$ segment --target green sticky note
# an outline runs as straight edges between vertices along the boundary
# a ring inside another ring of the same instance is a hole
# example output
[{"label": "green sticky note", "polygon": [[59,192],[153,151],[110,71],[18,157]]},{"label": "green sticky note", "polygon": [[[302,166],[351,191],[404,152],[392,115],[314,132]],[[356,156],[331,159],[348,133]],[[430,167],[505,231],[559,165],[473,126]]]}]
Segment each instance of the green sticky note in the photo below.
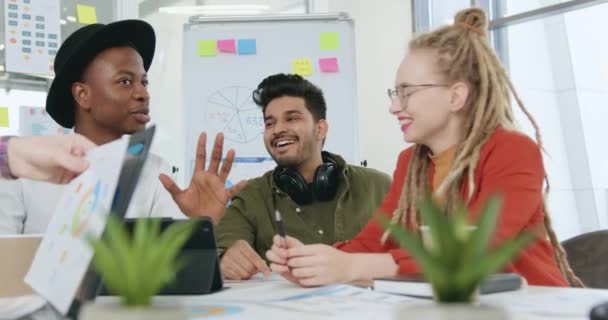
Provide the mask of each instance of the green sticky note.
[{"label": "green sticky note", "polygon": [[7,128],[9,127],[9,108],[7,107],[0,107],[0,127]]},{"label": "green sticky note", "polygon": [[217,44],[215,40],[199,40],[198,43],[198,55],[201,57],[217,56]]},{"label": "green sticky note", "polygon": [[92,6],[77,4],[77,14],[78,22],[82,24],[92,24],[97,23],[96,7]]},{"label": "green sticky note", "polygon": [[320,49],[323,50],[335,50],[339,48],[339,34],[336,32],[323,32],[320,36]]}]

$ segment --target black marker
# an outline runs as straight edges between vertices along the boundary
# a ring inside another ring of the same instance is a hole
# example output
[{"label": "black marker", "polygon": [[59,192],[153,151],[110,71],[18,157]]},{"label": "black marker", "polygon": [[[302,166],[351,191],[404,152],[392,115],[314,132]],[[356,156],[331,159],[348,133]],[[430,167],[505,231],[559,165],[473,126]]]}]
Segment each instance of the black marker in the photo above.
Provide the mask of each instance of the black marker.
[{"label": "black marker", "polygon": [[285,237],[286,237],[284,226],[281,214],[280,213],[278,210],[275,210],[275,216],[278,232],[278,233],[281,237],[283,241],[283,247],[286,248],[287,248],[286,241]]},{"label": "black marker", "polygon": [[[286,235],[284,226],[281,214],[278,210],[275,210],[275,217],[277,225],[277,229],[278,233],[282,240],[282,245],[287,251]],[[288,269],[291,273],[291,269],[288,265]]]}]

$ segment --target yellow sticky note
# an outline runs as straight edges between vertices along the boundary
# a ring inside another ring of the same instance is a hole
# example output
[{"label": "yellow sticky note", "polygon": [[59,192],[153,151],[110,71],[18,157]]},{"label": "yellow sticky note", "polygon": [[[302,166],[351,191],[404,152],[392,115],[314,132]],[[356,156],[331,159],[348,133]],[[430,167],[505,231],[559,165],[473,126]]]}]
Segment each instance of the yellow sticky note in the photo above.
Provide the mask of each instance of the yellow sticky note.
[{"label": "yellow sticky note", "polygon": [[200,40],[199,39],[197,49],[198,47],[198,55],[201,57],[217,56],[217,44],[216,40]]},{"label": "yellow sticky note", "polygon": [[292,73],[297,74],[303,76],[307,76],[312,75],[313,71],[312,68],[313,68],[312,64],[311,59],[307,58],[302,58],[298,59],[294,59],[292,62]]},{"label": "yellow sticky note", "polygon": [[339,34],[336,32],[322,32],[320,36],[320,49],[323,50],[334,50],[339,48]]},{"label": "yellow sticky note", "polygon": [[78,22],[82,24],[90,24],[97,23],[96,7],[92,6],[77,4],[77,14]]},{"label": "yellow sticky note", "polygon": [[7,107],[0,107],[0,127],[7,128],[9,127],[9,108]]}]

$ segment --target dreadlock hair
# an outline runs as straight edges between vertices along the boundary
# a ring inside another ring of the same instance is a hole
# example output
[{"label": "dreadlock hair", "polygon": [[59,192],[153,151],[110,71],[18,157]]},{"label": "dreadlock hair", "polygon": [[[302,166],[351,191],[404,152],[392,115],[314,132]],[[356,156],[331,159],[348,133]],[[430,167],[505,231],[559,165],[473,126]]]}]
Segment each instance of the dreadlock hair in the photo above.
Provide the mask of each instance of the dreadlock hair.
[{"label": "dreadlock hair", "polygon": [[[456,13],[453,25],[448,25],[431,32],[422,34],[410,41],[409,50],[430,49],[438,55],[436,65],[448,84],[463,80],[469,87],[468,107],[465,111],[464,140],[459,143],[453,162],[446,177],[435,192],[436,196],[445,200],[447,212],[453,212],[462,196],[462,186],[466,183],[466,202],[470,201],[475,191],[474,173],[477,167],[481,148],[499,126],[509,130],[516,130],[509,94],[513,95],[519,107],[533,125],[537,142],[541,149],[543,148],[539,127],[529,112],[524,106],[504,68],[488,43],[485,31],[487,27],[487,19],[484,12],[477,8],[469,8]],[[430,148],[421,144],[416,144],[409,162],[407,175],[397,208],[393,213],[391,224],[399,223],[413,230],[417,230],[421,222],[420,212],[416,206],[418,202],[430,189],[428,178]],[[544,226],[554,251],[555,258],[561,270],[572,285],[583,287],[583,283],[573,272],[566,258],[566,253],[557,238],[551,224],[547,209],[545,197],[549,190],[549,183],[545,173],[546,187],[543,196]],[[383,243],[389,237],[386,231],[382,238]]]}]

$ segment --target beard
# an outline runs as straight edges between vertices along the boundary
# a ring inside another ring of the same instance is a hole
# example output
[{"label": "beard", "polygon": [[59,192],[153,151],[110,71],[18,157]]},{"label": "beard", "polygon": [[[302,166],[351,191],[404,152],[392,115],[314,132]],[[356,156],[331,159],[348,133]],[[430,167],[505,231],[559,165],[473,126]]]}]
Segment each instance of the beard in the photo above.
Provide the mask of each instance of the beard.
[{"label": "beard", "polygon": [[[288,148],[292,148],[285,153],[280,153],[267,145],[266,148],[269,153],[278,166],[286,168],[291,168],[295,169],[299,167],[313,156],[315,142],[314,133],[307,137],[302,137],[295,135],[289,135],[297,141]],[[276,139],[273,139],[272,145]]]},{"label": "beard", "polygon": [[300,157],[282,156],[272,156],[272,157],[277,164],[278,166],[286,168],[296,168],[300,166],[304,161],[300,155]]}]

